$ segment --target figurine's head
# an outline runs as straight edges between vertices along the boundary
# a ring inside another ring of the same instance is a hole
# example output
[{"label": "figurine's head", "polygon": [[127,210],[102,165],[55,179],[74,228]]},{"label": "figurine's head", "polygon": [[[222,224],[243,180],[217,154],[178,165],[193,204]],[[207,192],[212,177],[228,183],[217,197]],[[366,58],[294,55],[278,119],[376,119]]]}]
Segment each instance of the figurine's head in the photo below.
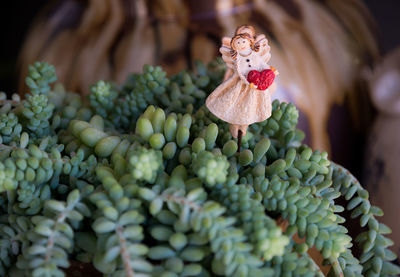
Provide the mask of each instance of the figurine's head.
[{"label": "figurine's head", "polygon": [[255,44],[255,31],[254,27],[247,25],[243,25],[239,27],[238,27],[235,33],[235,35],[232,39],[230,44],[232,49],[231,54],[233,59],[234,58],[235,59],[237,55],[237,51],[244,51],[250,48],[254,51],[258,51],[259,47],[258,48]]},{"label": "figurine's head", "polygon": [[246,33],[242,34],[238,34],[232,39],[231,43],[231,47],[233,50],[240,51],[244,51],[253,46],[254,46],[254,38],[253,38]]}]

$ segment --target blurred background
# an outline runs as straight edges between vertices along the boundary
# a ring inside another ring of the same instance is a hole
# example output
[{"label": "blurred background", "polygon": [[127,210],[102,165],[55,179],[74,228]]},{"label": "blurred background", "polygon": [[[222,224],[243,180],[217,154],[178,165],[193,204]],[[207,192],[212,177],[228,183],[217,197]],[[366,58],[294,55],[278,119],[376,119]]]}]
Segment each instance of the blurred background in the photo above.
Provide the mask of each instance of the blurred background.
[{"label": "blurred background", "polygon": [[143,64],[160,64],[170,75],[191,66],[197,58],[207,63],[219,55],[218,51],[221,37],[225,35],[232,36],[237,26],[243,24],[254,25],[258,33],[264,33],[269,40],[272,55],[271,64],[280,70],[279,87],[274,97],[295,103],[300,111],[299,127],[305,131],[308,143],[316,149],[328,151],[332,160],[348,168],[370,190],[372,201],[382,207],[385,212],[384,222],[392,227],[397,253],[400,248],[400,223],[398,219],[400,185],[400,0],[244,0],[70,0],[42,0],[28,1],[2,1],[1,14],[0,89],[10,94],[16,92],[25,93],[24,78],[28,65],[37,60],[46,61],[55,65],[60,80],[70,90],[80,92],[83,96],[89,92],[89,85],[100,79],[113,80],[121,84],[130,72],[140,71]]}]

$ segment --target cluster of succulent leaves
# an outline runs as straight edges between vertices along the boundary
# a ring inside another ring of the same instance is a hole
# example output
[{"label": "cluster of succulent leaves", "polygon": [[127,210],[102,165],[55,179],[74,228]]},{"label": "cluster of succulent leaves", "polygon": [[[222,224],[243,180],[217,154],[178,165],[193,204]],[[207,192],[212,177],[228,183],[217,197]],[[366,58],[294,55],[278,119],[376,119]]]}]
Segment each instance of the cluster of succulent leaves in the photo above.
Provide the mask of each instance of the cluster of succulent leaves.
[{"label": "cluster of succulent leaves", "polygon": [[[65,90],[61,84],[51,85],[57,79],[52,65],[38,62],[31,66],[26,82],[31,91],[22,100],[15,95],[9,100],[1,93],[0,141],[0,276],[64,276],[72,260],[90,264],[107,276],[323,276],[320,267],[310,256],[308,250],[313,247],[321,253],[324,265],[330,266],[329,276],[395,276],[400,274],[400,268],[392,263],[396,256],[389,248],[393,242],[384,236],[391,230],[376,219],[383,214],[381,209],[370,204],[367,192],[347,170],[328,160],[326,153],[315,151],[302,143],[305,134],[297,129],[298,111],[292,104],[273,102],[271,117],[265,121],[251,125],[242,142],[240,154],[236,140],[231,137],[228,125],[212,115],[204,105],[205,97],[221,82],[225,69],[220,59],[207,66],[198,62],[193,72],[184,71],[169,78],[160,67],[145,66],[142,73],[129,76],[126,82],[119,86],[110,82],[100,81],[93,85],[86,102],[77,94]],[[362,231],[354,240],[348,235],[341,212],[351,211],[351,217],[358,220]],[[338,197],[347,201],[345,206],[338,204]],[[362,254],[353,255],[358,248]]]}]

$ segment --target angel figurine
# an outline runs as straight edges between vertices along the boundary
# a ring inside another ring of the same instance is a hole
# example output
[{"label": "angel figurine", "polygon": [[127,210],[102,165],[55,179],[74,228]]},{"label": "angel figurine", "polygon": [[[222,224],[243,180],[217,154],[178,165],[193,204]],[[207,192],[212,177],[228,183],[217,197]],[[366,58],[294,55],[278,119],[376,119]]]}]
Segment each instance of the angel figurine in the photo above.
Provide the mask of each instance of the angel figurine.
[{"label": "angel figurine", "polygon": [[275,76],[279,74],[277,70],[268,64],[271,56],[268,41],[263,34],[256,36],[254,27],[247,25],[238,27],[233,38],[225,37],[222,40],[222,45],[220,49],[223,59],[227,66],[227,70],[225,74],[224,81],[210,94],[206,100],[206,106],[214,115],[230,124],[229,128],[231,133],[234,138],[238,138],[239,150],[240,150],[241,137],[245,135],[248,125],[266,120],[271,114],[271,93],[275,90],[275,86],[270,87],[274,83]]}]

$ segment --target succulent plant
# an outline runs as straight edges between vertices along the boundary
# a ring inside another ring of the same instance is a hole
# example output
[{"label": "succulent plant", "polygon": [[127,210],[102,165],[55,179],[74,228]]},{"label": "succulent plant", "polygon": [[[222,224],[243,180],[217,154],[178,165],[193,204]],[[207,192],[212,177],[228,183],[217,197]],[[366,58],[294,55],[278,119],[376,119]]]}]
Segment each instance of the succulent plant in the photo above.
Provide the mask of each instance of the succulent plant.
[{"label": "succulent plant", "polygon": [[[294,105],[274,101],[272,115],[268,120],[251,125],[242,142],[242,151],[238,153],[237,141],[231,137],[227,124],[214,117],[204,106],[205,97],[213,90],[223,75],[223,71],[216,60],[209,67],[197,62],[197,73],[184,71],[168,79],[160,67],[145,66],[143,73],[131,75],[121,86],[102,80],[92,86],[89,104],[85,104],[76,93],[66,92],[60,84],[50,86],[56,79],[54,68],[46,63],[34,63],[26,80],[31,92],[21,101],[1,99],[3,113],[0,118],[0,276],[64,276],[72,261],[92,264],[99,273],[110,276],[323,276],[320,266],[307,251],[314,246],[323,258],[323,265],[329,266],[329,276],[395,276],[400,274],[400,268],[392,262],[397,256],[388,248],[393,242],[384,236],[391,231],[376,219],[384,213],[368,201],[368,193],[348,171],[329,160],[326,152],[314,151],[302,142],[305,134],[296,128],[299,113]],[[339,213],[351,210],[351,217],[359,220],[361,232],[354,239],[347,234],[346,219]],[[344,207],[337,203],[338,197],[348,202]]]}]

